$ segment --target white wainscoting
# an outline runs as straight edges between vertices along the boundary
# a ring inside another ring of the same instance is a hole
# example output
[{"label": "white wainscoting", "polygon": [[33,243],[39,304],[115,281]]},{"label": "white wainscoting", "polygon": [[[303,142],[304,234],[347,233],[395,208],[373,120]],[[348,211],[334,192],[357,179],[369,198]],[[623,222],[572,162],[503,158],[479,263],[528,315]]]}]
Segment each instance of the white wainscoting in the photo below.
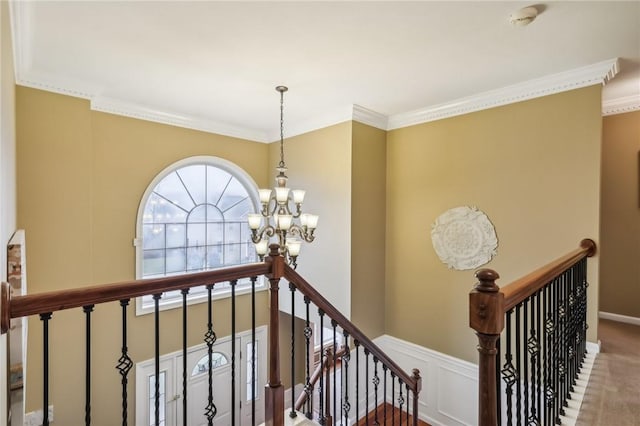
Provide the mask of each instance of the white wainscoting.
[{"label": "white wainscoting", "polygon": [[440,426],[476,425],[478,409],[478,369],[477,365],[443,354],[409,342],[388,335],[384,335],[373,340],[384,351],[402,368],[409,373],[414,368],[419,369],[422,379],[422,389],[419,399],[419,418],[435,426]]}]

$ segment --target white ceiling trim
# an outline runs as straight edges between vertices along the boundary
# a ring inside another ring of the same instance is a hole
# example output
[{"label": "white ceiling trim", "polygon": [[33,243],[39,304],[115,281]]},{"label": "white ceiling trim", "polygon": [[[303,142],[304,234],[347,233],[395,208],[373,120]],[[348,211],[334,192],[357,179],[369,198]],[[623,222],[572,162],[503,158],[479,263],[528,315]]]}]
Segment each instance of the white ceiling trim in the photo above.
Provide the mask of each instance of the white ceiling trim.
[{"label": "white ceiling trim", "polygon": [[170,125],[227,136],[259,142],[269,142],[265,133],[202,118],[163,111],[126,102],[120,100],[103,97],[93,97],[91,100],[91,109],[97,111]]},{"label": "white ceiling trim", "polygon": [[389,117],[387,130],[396,129],[446,118],[535,98],[598,84],[605,84],[615,76],[619,70],[618,59],[616,58],[580,68],[527,81],[495,90],[485,92],[472,96],[410,112],[399,114]]},{"label": "white ceiling trim", "polygon": [[353,105],[353,113],[352,118],[353,120],[382,130],[387,130],[388,121],[388,117],[385,115],[358,105]]},{"label": "white ceiling trim", "polygon": [[618,114],[640,110],[640,94],[636,94],[606,101],[603,101],[602,115],[606,116]]}]

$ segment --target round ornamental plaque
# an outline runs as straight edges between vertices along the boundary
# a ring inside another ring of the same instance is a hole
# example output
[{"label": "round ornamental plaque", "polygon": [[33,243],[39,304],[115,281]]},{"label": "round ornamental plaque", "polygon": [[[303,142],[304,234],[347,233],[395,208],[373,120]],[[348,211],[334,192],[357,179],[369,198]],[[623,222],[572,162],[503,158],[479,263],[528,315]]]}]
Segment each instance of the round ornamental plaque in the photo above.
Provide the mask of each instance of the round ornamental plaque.
[{"label": "round ornamental plaque", "polygon": [[450,209],[439,216],[432,226],[431,234],[433,247],[442,262],[447,264],[449,268],[459,270],[467,270],[476,268],[489,262],[496,253],[498,243],[494,227],[486,215],[475,207],[462,206]]}]

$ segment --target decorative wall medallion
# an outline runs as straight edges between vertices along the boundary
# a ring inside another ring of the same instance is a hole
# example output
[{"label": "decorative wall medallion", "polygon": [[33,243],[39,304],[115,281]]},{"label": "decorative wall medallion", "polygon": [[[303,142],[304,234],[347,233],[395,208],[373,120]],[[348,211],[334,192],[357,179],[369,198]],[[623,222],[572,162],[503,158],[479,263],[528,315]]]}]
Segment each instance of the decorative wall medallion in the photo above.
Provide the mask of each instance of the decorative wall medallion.
[{"label": "decorative wall medallion", "polygon": [[441,261],[446,264],[452,269],[461,270],[467,270],[476,268],[489,262],[496,253],[498,242],[494,227],[486,215],[475,207],[462,206],[450,209],[439,216],[432,226],[431,234],[433,246]]}]

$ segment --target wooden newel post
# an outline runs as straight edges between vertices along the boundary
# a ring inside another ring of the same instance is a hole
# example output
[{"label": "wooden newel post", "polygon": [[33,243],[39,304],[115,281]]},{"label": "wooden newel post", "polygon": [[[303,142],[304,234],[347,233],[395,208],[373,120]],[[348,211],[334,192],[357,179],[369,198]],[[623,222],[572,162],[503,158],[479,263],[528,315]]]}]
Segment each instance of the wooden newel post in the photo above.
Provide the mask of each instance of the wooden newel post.
[{"label": "wooden newel post", "polygon": [[269,254],[265,261],[271,264],[271,269],[270,273],[266,275],[270,283],[270,306],[269,339],[268,343],[269,361],[268,383],[265,388],[265,424],[268,426],[280,426],[284,424],[284,388],[281,382],[280,375],[279,322],[279,301],[278,296],[279,282],[284,273],[284,259],[279,252],[279,245],[271,244]]},{"label": "wooden newel post", "polygon": [[479,401],[478,426],[496,426],[498,423],[497,398],[501,397],[497,394],[496,345],[504,326],[504,296],[495,282],[499,277],[498,273],[489,269],[481,269],[476,272],[476,277],[478,281],[469,295],[469,319],[470,327],[474,329],[478,337],[479,367]]}]

